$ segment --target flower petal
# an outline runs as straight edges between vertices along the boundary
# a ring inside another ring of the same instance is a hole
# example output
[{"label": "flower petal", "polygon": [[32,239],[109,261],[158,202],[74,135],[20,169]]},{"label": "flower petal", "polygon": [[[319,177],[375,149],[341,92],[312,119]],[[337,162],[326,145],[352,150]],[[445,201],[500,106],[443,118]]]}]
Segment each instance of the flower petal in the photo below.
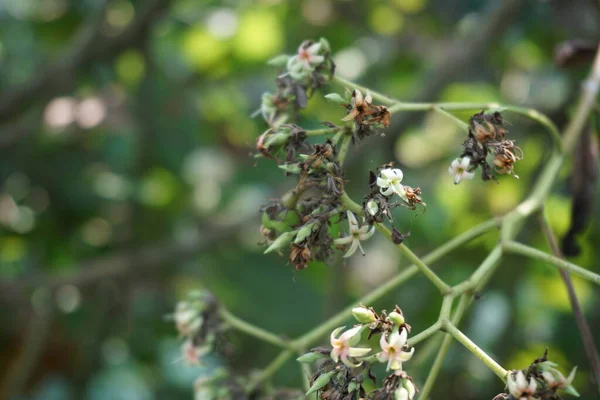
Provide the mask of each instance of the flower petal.
[{"label": "flower petal", "polygon": [[380,171],[381,176],[385,177],[384,178],[389,180],[395,178],[396,176],[396,175],[393,169],[389,168],[387,168]]},{"label": "flower petal", "polygon": [[347,214],[347,216],[350,228],[351,231],[353,232],[357,230],[358,228],[358,222],[355,215],[350,211],[348,209]]},{"label": "flower petal", "polygon": [[363,329],[361,325],[355,327],[350,329],[345,332],[340,336],[340,340],[347,341],[348,341],[356,336],[358,332],[362,330],[360,329]]},{"label": "flower petal", "polygon": [[363,96],[360,90],[356,89],[353,92],[354,102],[355,106],[357,104],[359,105],[363,103]]},{"label": "flower petal", "polygon": [[353,255],[356,251],[359,246],[359,241],[355,239],[354,238],[350,247],[343,257],[346,258],[347,258]]},{"label": "flower petal", "polygon": [[366,95],[364,99],[364,100],[367,104],[371,104],[372,102],[372,96],[368,90],[367,89]]},{"label": "flower petal", "polygon": [[390,181],[391,180],[379,177],[378,176],[376,183],[379,187],[386,188],[390,186]]},{"label": "flower petal", "polygon": [[468,157],[463,157],[460,163],[460,165],[463,169],[467,170],[470,164],[470,158]]},{"label": "flower petal", "polygon": [[372,350],[369,348],[362,348],[350,347],[348,350],[347,354],[351,357],[360,357],[364,356],[370,352]]},{"label": "flower petal", "polygon": [[331,335],[330,336],[330,342],[333,348],[334,346],[335,348],[335,344],[333,344],[337,341],[337,337],[339,333],[345,329],[345,326],[341,326],[343,327],[339,327],[332,331]]},{"label": "flower petal", "polygon": [[340,355],[342,350],[339,348],[335,348],[331,351],[330,355],[333,360],[337,363],[339,361]]},{"label": "flower petal", "polygon": [[349,360],[347,355],[343,355],[342,358],[342,360],[343,364],[350,368],[356,368],[363,364],[360,362],[356,364],[351,363]]},{"label": "flower petal", "polygon": [[351,243],[354,239],[354,237],[352,236],[345,236],[345,237],[334,239],[334,244],[339,245],[343,245]]},{"label": "flower petal", "polygon": [[412,357],[414,354],[414,346],[410,351],[406,352],[407,351],[401,351],[399,354],[398,359],[403,362],[409,361]]},{"label": "flower petal", "polygon": [[309,62],[310,64],[315,65],[322,64],[325,59],[325,57],[320,55],[312,55]]},{"label": "flower petal", "polygon": [[379,362],[383,362],[382,363],[387,361],[389,357],[389,355],[387,352],[383,351],[381,352],[379,352],[376,356]]},{"label": "flower petal", "polygon": [[391,185],[386,188],[380,188],[380,193],[385,196],[389,196],[393,194],[394,193],[394,189]]},{"label": "flower petal", "polygon": [[367,240],[373,235],[375,231],[375,227],[373,226],[370,227],[370,231],[368,225],[364,225],[366,226],[361,227],[359,235],[359,239],[362,240]]}]

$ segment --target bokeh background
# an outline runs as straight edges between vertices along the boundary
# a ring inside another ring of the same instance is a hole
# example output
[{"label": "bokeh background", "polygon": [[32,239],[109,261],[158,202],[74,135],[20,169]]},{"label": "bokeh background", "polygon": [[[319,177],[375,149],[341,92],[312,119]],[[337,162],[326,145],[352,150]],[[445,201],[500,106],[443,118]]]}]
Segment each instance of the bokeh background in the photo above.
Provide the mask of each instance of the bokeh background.
[{"label": "bokeh background", "polygon": [[[279,53],[292,54],[303,40],[325,37],[331,42],[338,74],[398,98],[434,101],[498,101],[539,108],[562,125],[567,118],[587,67],[585,62],[559,69],[553,60],[556,46],[567,39],[600,40],[600,2],[592,0],[505,1],[381,0],[212,1],[208,0],[0,0],[0,398],[15,399],[191,399],[193,379],[226,362],[245,373],[268,364],[277,349],[233,333],[234,360],[209,357],[205,367],[187,368],[180,360],[180,340],[167,316],[190,289],[208,288],[234,313],[253,323],[290,337],[298,336],[403,269],[408,264],[389,242],[376,235],[366,245],[367,255],[333,266],[315,263],[295,274],[282,256],[261,254],[258,207],[295,183],[270,161],[251,157],[256,138],[266,127],[260,118],[251,118],[264,91],[273,91],[275,71],[264,62]],[[504,175],[497,183],[473,180],[454,187],[446,169],[459,153],[464,134],[438,115],[409,114],[395,116],[384,137],[374,136],[352,148],[348,173],[350,193],[359,199],[367,190],[367,170],[395,159],[404,171],[406,184],[421,187],[428,206],[425,215],[396,209],[397,227],[412,234],[407,243],[419,256],[493,215],[501,215],[523,199],[551,149],[549,139],[539,127],[512,114],[505,117],[526,158],[516,166],[519,180]],[[557,271],[521,257],[508,257],[462,324],[463,331],[507,368],[523,368],[547,348],[566,371],[579,364],[576,386],[584,399],[597,398],[565,290]],[[489,400],[503,388],[475,357],[455,343],[444,365],[432,398]],[[419,276],[374,305],[378,309],[400,305],[416,333],[437,319],[441,300],[433,285]],[[469,275],[496,243],[496,233],[490,233],[433,265],[443,278],[454,284]],[[569,162],[546,205],[550,221],[560,236],[570,224]],[[344,111],[316,94],[297,122],[305,128],[317,128],[321,121],[340,121]],[[600,231],[595,220],[579,241],[583,252],[572,260],[599,273]],[[593,332],[600,332],[599,290],[574,277],[575,287]],[[434,356],[420,345],[423,355],[406,366],[409,373],[422,385]],[[300,387],[298,367],[291,361],[274,378],[277,386]],[[530,224],[521,239],[541,249],[548,250],[535,224]],[[343,89],[324,87],[321,94]]]}]

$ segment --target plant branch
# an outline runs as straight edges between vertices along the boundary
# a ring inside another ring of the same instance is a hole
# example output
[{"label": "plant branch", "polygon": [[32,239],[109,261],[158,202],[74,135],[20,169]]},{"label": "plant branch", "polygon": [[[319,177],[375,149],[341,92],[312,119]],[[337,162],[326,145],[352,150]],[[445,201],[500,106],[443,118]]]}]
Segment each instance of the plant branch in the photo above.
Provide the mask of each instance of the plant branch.
[{"label": "plant branch", "polygon": [[248,393],[253,392],[256,387],[274,374],[291,358],[294,353],[290,350],[283,350],[274,360],[257,375],[251,380],[246,389]]},{"label": "plant branch", "polygon": [[506,381],[506,375],[509,373],[487,354],[451,323],[447,322],[443,327],[443,329],[458,341],[476,356],[483,361],[485,365],[495,373],[501,380]]},{"label": "plant branch", "polygon": [[290,347],[289,343],[284,340],[275,334],[253,325],[239,318],[231,313],[225,308],[221,306],[219,313],[221,317],[227,324],[233,328],[263,341],[285,349]]},{"label": "plant branch", "polygon": [[[562,268],[559,268],[559,273],[565,284],[571,305],[582,341],[599,394],[600,392],[600,361],[598,357],[598,351],[595,345],[591,330],[584,316],[579,302],[569,273]],[[559,258],[564,259],[564,256],[561,251],[553,231],[548,221],[545,211],[541,212],[538,219],[540,226],[546,240],[554,255]]]},{"label": "plant branch", "polygon": [[518,254],[534,259],[548,263],[560,268],[562,268],[600,286],[600,276],[592,272],[577,265],[544,252],[532,247],[514,241],[510,241],[502,244],[503,249],[509,253]]}]

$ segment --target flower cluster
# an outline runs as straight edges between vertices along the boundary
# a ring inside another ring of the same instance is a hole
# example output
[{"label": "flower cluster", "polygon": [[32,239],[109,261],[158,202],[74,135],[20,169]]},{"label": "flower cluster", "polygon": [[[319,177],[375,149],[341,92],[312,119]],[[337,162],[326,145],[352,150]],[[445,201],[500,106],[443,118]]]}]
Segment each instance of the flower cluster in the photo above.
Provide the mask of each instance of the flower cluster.
[{"label": "flower cluster", "polygon": [[557,364],[547,360],[547,349],[543,356],[537,359],[525,370],[516,370],[510,371],[507,377],[507,393],[502,393],[496,396],[494,400],[506,399],[507,400],[561,400],[558,390],[576,396],[580,396],[572,385],[576,371],[575,367],[566,378],[557,368]]},{"label": "flower cluster", "polygon": [[[363,205],[367,222],[372,223],[376,222],[380,223],[387,219],[391,222],[393,222],[391,211],[394,207],[402,206],[415,211],[417,205],[421,205],[425,210],[426,204],[421,197],[422,192],[420,188],[413,188],[409,186],[401,184],[403,177],[403,172],[398,168],[393,168],[395,164],[391,163],[382,166],[378,168],[378,174],[370,171],[369,183],[371,191],[365,198]],[[401,201],[394,201],[397,196]]]},{"label": "flower cluster", "polygon": [[[518,178],[514,171],[514,164],[523,158],[523,154],[520,148],[516,146],[514,141],[505,139],[507,132],[504,126],[504,121],[500,112],[486,114],[482,111],[470,117],[468,138],[463,144],[463,154],[453,161],[448,171],[454,178],[454,183],[458,184],[462,179],[472,179],[475,175],[474,171],[481,166],[483,180],[495,179],[492,172],[494,170],[499,174],[511,174]],[[494,157],[492,164],[494,168],[487,161],[488,154]]]},{"label": "flower cluster", "polygon": [[218,313],[218,303],[213,295],[205,291],[195,291],[188,294],[188,300],[179,302],[172,316],[179,334],[184,340],[182,347],[183,360],[189,365],[199,365],[201,357],[211,351],[217,343],[217,339],[224,331],[224,327]]},{"label": "flower cluster", "polygon": [[333,75],[335,66],[331,58],[331,52],[328,42],[321,38],[318,42],[306,41],[301,44],[296,54],[291,56],[281,55],[270,60],[269,64],[285,69],[276,78],[277,91],[273,94],[269,93],[263,94],[260,111],[264,119],[271,127],[276,128],[293,117],[298,110],[306,107],[307,101],[312,95],[316,89],[329,81]]},{"label": "flower cluster", "polygon": [[347,110],[347,114],[341,121],[353,121],[355,125],[353,140],[362,139],[374,133],[373,127],[387,127],[390,123],[391,114],[385,106],[371,104],[373,100],[371,94],[367,91],[365,96],[359,89],[350,90],[346,88],[345,95],[345,99],[336,93],[331,93],[325,96],[329,100],[342,106]]},{"label": "flower cluster", "polygon": [[[397,306],[389,315],[383,310],[379,315],[371,308],[361,306],[353,309],[353,315],[360,324],[344,331],[345,327],[336,328],[330,335],[331,349],[317,348],[299,358],[298,362],[309,363],[319,362],[318,368],[311,380],[311,388],[307,394],[318,392],[321,399],[356,399],[361,398],[413,400],[417,390],[412,380],[403,370],[403,364],[411,359],[415,348],[410,348],[407,343],[410,326],[406,324],[401,310]],[[390,374],[383,382],[383,386],[367,394],[363,386],[365,379],[371,379],[376,385],[376,378],[371,372],[371,367],[376,363],[384,363]],[[374,353],[370,347],[359,346],[363,335],[368,330],[368,339],[375,335],[379,335],[379,350]]]}]

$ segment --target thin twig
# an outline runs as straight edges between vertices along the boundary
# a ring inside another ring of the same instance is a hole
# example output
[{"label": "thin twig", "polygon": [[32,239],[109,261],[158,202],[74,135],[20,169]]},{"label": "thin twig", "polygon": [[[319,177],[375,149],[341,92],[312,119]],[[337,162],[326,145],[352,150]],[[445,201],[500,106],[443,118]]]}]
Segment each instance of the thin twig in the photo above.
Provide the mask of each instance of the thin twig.
[{"label": "thin twig", "polygon": [[[582,341],[599,394],[600,392],[600,360],[598,356],[598,352],[589,325],[584,316],[573,285],[570,275],[565,269],[559,268],[560,275],[564,282],[569,298],[571,306]],[[563,259],[565,258],[560,249],[553,231],[548,222],[545,212],[539,214],[539,223],[545,238],[554,255],[559,258]]]}]

